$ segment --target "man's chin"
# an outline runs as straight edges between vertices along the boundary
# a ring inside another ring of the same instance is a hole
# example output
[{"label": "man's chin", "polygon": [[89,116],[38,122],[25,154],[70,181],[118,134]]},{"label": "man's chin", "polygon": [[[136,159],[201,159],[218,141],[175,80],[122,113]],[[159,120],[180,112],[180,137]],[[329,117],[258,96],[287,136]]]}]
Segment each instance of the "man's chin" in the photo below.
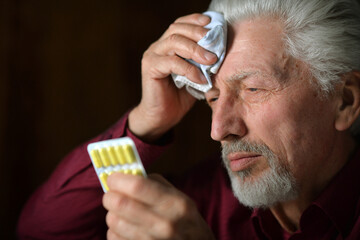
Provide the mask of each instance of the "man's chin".
[{"label": "man's chin", "polygon": [[228,170],[228,174],[230,175],[230,178],[235,178],[242,183],[247,182],[247,183],[251,183],[255,181],[263,175],[265,171],[259,172],[258,173],[254,167],[250,167],[243,170],[234,172],[235,171]]},{"label": "man's chin", "polygon": [[[268,208],[280,202],[288,201],[297,197],[298,193],[295,179],[285,166],[281,165],[280,161],[276,154],[267,146],[263,144],[252,143],[244,140],[238,140],[223,145],[222,153],[223,163],[227,170],[231,180],[232,187],[234,194],[243,205],[254,208]],[[231,167],[230,160],[244,157],[239,153],[249,153],[249,156],[253,154],[263,156],[263,160],[267,163],[266,165],[262,164],[258,161],[247,164],[234,164]],[[227,158],[231,154],[231,159]],[[231,170],[239,170],[236,172]]]},{"label": "man's chin", "polygon": [[252,208],[268,208],[273,206],[280,202],[284,202],[296,198],[298,194],[295,182],[291,176],[292,175],[283,175],[283,176],[275,174],[271,170],[259,173],[253,173],[250,169],[246,172],[233,172],[229,173],[233,192],[235,196],[239,201],[242,205]]}]

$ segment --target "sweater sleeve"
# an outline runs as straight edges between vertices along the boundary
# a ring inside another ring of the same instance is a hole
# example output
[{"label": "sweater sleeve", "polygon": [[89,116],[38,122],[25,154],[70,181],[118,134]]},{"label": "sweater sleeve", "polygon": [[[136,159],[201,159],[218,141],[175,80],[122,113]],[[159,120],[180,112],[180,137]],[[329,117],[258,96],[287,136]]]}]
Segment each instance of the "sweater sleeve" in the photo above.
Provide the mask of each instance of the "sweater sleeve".
[{"label": "sweater sleeve", "polygon": [[151,165],[153,161],[157,159],[168,145],[166,144],[158,146],[145,143],[135,137],[127,128],[127,124],[128,114],[125,114],[116,124],[102,134],[76,148],[62,160],[50,177],[46,182],[35,191],[25,205],[19,219],[17,232],[19,239],[45,239],[49,240],[56,239],[106,239],[106,233],[107,229],[105,221],[106,210],[102,207],[102,201],[103,191],[92,166],[91,161],[87,153],[87,145],[92,142],[127,136],[133,139],[137,147],[145,168]]}]

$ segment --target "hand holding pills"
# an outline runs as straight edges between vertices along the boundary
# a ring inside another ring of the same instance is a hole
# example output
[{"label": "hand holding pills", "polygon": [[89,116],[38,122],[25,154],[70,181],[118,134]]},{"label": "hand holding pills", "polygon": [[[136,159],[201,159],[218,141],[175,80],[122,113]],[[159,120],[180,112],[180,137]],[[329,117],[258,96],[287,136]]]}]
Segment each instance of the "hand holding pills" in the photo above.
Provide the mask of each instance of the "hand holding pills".
[{"label": "hand holding pills", "polygon": [[206,223],[200,215],[194,203],[185,195],[176,189],[169,183],[159,175],[149,175],[149,178],[118,173],[113,173],[108,179],[109,191],[103,196],[103,205],[108,211],[106,221],[109,228],[107,235],[107,239],[111,240],[118,239],[132,239],[136,240],[145,239],[166,239],[209,240],[215,239]]}]

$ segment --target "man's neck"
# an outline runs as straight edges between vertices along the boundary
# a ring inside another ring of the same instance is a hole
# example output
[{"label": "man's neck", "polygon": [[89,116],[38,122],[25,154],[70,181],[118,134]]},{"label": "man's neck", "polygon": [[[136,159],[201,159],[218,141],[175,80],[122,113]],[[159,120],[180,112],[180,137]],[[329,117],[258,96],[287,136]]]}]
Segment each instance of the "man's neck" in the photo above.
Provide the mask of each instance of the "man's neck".
[{"label": "man's neck", "polygon": [[296,232],[299,228],[300,220],[301,216],[304,211],[309,205],[311,202],[307,201],[303,201],[302,203],[298,200],[294,201],[279,204],[275,206],[270,208],[270,210],[281,226],[284,230],[292,234],[292,233]]}]

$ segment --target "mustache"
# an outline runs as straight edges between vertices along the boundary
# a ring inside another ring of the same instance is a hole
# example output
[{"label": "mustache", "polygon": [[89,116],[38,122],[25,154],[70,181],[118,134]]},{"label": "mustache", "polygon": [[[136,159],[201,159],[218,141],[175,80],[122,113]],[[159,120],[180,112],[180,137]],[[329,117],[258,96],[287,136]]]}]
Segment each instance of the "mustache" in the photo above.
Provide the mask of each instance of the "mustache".
[{"label": "mustache", "polygon": [[222,153],[223,157],[227,158],[227,155],[233,152],[249,152],[259,154],[264,156],[265,157],[274,157],[275,155],[274,153],[266,144],[262,143],[251,142],[251,141],[240,139],[239,139],[232,141],[223,143],[221,147],[222,149]]},{"label": "mustache", "polygon": [[[274,171],[283,171],[278,157],[266,144],[262,143],[251,142],[247,140],[239,139],[230,142],[226,142],[222,144],[222,162],[228,172],[230,176],[234,176],[234,174],[230,168],[230,162],[227,156],[231,153],[236,152],[246,152],[258,154],[263,156],[267,162],[270,168]],[[249,168],[236,173],[236,175],[240,177],[243,181],[247,177],[251,175],[253,169]]]}]

